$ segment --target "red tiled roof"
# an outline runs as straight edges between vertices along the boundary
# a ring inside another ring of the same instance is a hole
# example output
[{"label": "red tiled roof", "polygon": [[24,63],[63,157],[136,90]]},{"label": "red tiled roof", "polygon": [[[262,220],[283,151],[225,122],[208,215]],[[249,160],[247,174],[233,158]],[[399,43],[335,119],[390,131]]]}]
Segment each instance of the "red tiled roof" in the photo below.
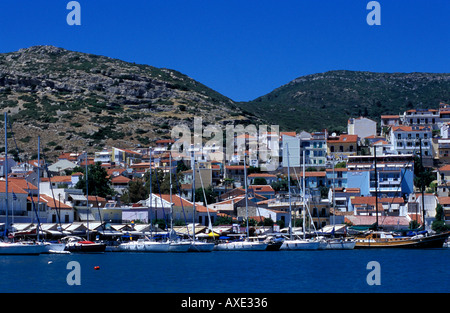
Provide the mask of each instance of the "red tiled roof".
[{"label": "red tiled roof", "polygon": [[[174,206],[181,207],[193,207],[193,203],[180,197],[177,195],[172,195],[172,202]],[[204,206],[199,204],[196,201],[195,207],[197,212],[201,212],[204,213],[209,211],[211,213],[215,213],[216,211],[212,209],[209,209]],[[162,194],[161,197],[166,201],[170,202],[170,194]]]},{"label": "red tiled roof", "polygon": [[438,202],[442,205],[450,205],[450,197],[438,197]]},{"label": "red tiled roof", "polygon": [[334,137],[330,137],[326,140],[329,141],[331,143],[356,143],[358,139],[358,135],[339,135],[341,136]]}]

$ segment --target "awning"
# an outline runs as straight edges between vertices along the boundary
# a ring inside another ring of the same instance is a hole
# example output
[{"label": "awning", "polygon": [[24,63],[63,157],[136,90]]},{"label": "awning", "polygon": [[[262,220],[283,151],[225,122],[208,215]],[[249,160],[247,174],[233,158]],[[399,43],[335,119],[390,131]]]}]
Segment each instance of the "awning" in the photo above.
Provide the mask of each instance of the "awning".
[{"label": "awning", "polygon": [[84,195],[80,195],[70,194],[69,197],[70,197],[74,200],[79,201],[85,201],[87,200],[85,196]]}]

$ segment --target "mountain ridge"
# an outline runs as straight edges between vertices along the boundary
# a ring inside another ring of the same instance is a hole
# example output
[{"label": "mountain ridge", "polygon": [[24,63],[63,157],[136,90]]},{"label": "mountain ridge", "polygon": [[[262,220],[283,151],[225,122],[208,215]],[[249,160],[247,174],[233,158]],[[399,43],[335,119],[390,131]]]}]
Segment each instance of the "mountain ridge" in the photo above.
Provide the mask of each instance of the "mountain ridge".
[{"label": "mountain ridge", "polygon": [[194,117],[202,117],[203,125],[252,124],[280,125],[280,130],[317,131],[326,128],[331,131],[345,132],[348,118],[363,116],[379,121],[380,114],[398,114],[410,108],[437,108],[440,102],[450,101],[450,73],[380,73],[365,71],[337,70],[301,76],[252,101],[236,102],[179,71],[132,63],[104,56],[72,51],[52,46],[34,46],[16,51],[0,54],[0,112],[8,112],[19,146],[30,158],[36,151],[37,135],[41,135],[45,153],[53,157],[62,152],[87,150],[91,152],[107,147],[131,148],[139,146],[147,146],[156,139],[170,138],[170,129],[176,125],[185,124],[192,129]]}]

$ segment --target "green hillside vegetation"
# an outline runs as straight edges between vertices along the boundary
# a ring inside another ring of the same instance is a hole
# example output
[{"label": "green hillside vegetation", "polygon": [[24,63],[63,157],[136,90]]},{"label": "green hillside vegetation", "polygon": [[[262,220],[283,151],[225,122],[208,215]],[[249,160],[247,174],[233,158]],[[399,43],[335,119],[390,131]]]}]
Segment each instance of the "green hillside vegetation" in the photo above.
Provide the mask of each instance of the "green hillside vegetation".
[{"label": "green hillside vegetation", "polygon": [[450,101],[450,74],[416,73],[381,73],[350,71],[332,71],[324,73],[310,75],[298,78],[287,84],[276,89],[268,94],[249,102],[239,103],[241,108],[273,123],[278,123],[283,130],[295,130],[318,131],[326,128],[331,131],[346,131],[348,118],[364,116],[380,122],[380,115],[387,114],[398,114],[413,108],[437,108],[441,101],[446,102]]}]

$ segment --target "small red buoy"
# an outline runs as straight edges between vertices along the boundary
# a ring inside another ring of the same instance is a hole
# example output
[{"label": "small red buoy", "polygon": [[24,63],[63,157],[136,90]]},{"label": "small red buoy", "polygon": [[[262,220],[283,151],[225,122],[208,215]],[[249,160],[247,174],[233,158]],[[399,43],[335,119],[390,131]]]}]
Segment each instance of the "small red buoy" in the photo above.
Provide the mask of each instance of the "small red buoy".
[{"label": "small red buoy", "polygon": [[99,266],[95,266],[94,269],[95,270],[99,270],[101,268]]}]

